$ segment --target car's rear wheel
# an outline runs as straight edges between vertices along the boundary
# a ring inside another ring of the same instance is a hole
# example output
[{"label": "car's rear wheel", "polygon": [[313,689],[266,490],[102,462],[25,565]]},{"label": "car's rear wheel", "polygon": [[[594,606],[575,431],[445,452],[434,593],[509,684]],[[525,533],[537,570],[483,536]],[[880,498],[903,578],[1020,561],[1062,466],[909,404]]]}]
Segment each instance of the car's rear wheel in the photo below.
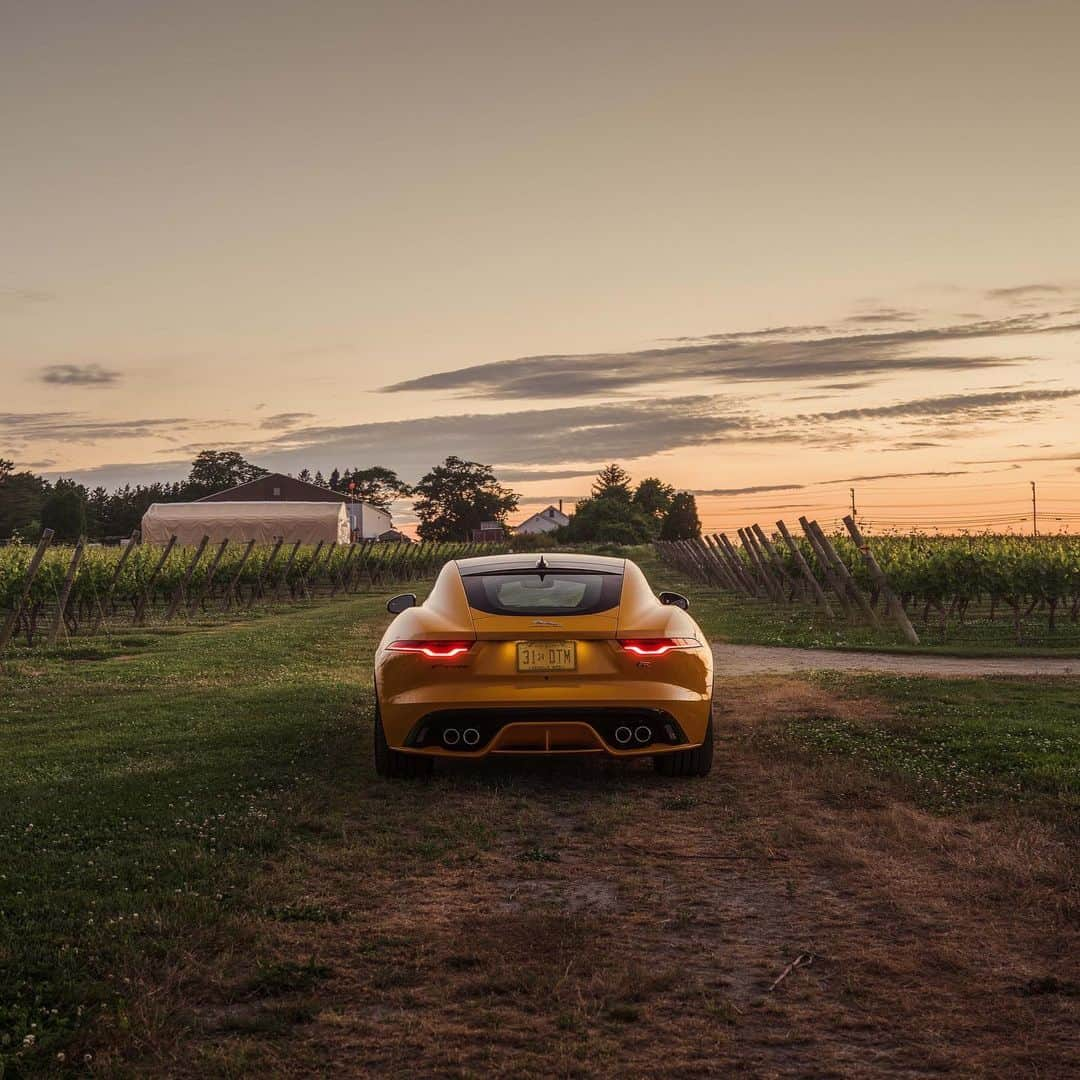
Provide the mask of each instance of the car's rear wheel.
[{"label": "car's rear wheel", "polygon": [[376,691],[373,741],[375,770],[379,776],[397,779],[417,779],[429,776],[432,771],[433,761],[427,757],[402,753],[393,749],[388,745],[383,727],[377,692]]},{"label": "car's rear wheel", "polygon": [[653,761],[656,771],[664,776],[677,777],[706,776],[710,771],[713,759],[713,718],[711,712],[705,738],[700,746],[690,749],[655,755]]}]

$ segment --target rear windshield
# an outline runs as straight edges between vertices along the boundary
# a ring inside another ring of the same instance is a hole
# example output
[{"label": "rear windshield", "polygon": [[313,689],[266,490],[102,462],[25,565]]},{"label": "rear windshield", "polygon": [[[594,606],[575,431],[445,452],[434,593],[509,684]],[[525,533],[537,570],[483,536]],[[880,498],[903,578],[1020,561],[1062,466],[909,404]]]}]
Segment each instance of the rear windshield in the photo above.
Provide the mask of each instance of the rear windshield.
[{"label": "rear windshield", "polygon": [[610,609],[618,605],[623,575],[552,570],[528,571],[463,576],[463,580],[470,607],[484,612],[502,615],[585,615]]}]

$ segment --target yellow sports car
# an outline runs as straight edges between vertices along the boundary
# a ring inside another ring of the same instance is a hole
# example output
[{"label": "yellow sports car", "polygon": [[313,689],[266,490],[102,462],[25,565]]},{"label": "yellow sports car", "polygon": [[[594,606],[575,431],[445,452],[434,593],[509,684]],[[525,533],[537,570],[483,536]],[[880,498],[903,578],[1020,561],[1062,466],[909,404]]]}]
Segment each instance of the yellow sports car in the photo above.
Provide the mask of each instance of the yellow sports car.
[{"label": "yellow sports car", "polygon": [[703,633],[687,612],[688,601],[677,593],[654,594],[639,566],[626,559],[574,554],[510,554],[448,561],[422,605],[412,593],[394,597],[386,606],[395,616],[380,643],[375,657],[375,767],[380,776],[401,777],[426,775],[437,758],[477,759],[491,755],[526,754],[565,755],[603,753],[618,758],[651,755],[658,772],[671,776],[705,776],[713,756],[712,653]]}]

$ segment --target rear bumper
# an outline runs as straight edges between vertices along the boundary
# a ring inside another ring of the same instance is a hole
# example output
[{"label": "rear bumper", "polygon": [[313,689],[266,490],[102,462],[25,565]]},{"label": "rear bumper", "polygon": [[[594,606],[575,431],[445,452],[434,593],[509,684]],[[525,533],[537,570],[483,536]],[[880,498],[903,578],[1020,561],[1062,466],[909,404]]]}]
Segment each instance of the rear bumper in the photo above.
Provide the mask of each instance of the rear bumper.
[{"label": "rear bumper", "polygon": [[394,703],[380,700],[380,709],[388,745],[403,752],[450,758],[480,758],[492,755],[544,754],[549,755],[606,754],[613,757],[644,756],[693,748],[704,741],[711,708],[711,699],[683,691],[679,694],[618,700],[503,702],[472,703],[459,701]]}]

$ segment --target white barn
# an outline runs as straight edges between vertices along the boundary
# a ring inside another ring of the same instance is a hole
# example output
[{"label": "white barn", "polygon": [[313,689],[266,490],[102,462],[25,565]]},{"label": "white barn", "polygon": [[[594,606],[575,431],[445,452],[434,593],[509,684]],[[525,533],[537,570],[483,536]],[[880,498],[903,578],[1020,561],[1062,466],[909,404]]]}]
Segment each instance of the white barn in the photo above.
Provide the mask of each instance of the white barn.
[{"label": "white barn", "polygon": [[569,524],[570,518],[560,508],[550,505],[544,509],[532,515],[513,529],[514,533],[524,535],[549,533]]}]

